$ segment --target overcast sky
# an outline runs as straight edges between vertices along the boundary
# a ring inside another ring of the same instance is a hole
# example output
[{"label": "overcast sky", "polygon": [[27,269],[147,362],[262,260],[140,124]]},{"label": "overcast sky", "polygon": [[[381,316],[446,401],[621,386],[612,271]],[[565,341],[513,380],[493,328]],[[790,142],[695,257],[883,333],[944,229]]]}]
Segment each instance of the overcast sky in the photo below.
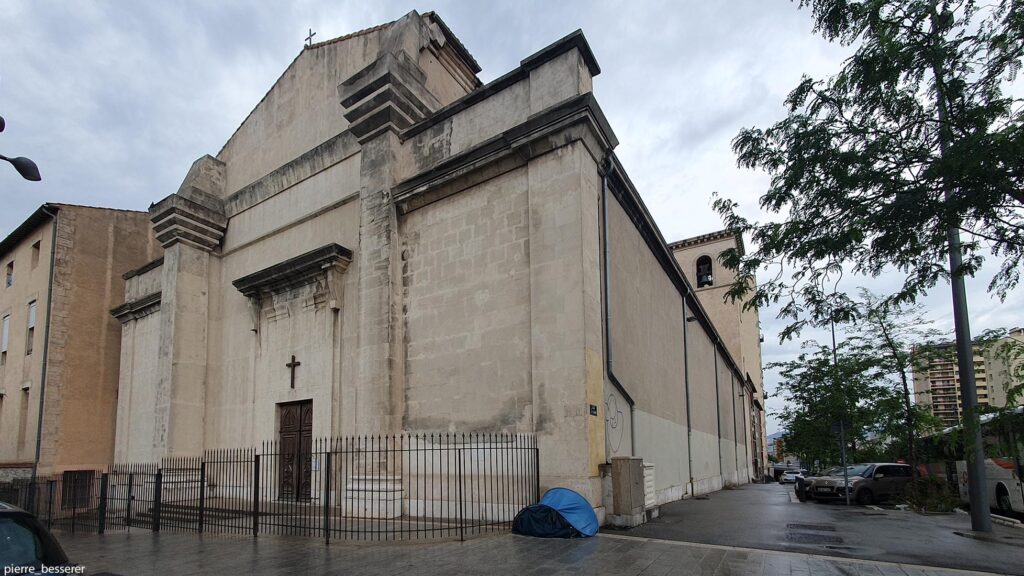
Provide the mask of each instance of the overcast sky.
[{"label": "overcast sky", "polygon": [[[0,166],[0,237],[5,236],[45,200],[141,210],[176,190],[192,161],[206,153],[214,155],[302,48],[309,27],[318,42],[398,18],[411,10],[436,10],[481,64],[484,83],[516,67],[521,59],[579,27],[583,30],[603,70],[593,89],[621,143],[616,151],[668,241],[721,229],[721,223],[709,204],[714,190],[740,202],[747,216],[757,216],[756,201],[768,182],[765,174],[737,169],[729,142],[743,126],[765,126],[783,117],[782,100],[804,73],[820,78],[836,70],[850,51],[812,35],[809,13],[784,0],[633,2],[434,2],[427,4],[385,1],[205,2],[131,2],[8,0],[4,4],[4,29],[0,37],[0,113],[8,123],[0,139],[0,154],[33,158],[44,176],[41,183],[23,182],[9,166]],[[986,277],[969,283],[973,329],[1024,325],[1020,289],[1001,303],[985,294]],[[761,312],[765,363],[792,357],[800,345],[776,343],[781,324],[770,310]],[[951,330],[948,289],[943,285],[924,301],[938,328]],[[880,291],[896,281],[890,276],[869,283]],[[840,287],[853,290],[860,282],[850,279]],[[769,391],[775,376],[766,374]],[[770,418],[769,433],[779,426]]]}]

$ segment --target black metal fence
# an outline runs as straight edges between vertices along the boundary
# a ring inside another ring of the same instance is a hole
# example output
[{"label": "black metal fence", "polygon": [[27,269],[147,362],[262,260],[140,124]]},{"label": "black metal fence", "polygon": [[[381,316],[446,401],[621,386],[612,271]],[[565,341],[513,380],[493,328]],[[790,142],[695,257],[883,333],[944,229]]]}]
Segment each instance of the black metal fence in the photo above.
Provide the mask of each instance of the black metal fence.
[{"label": "black metal fence", "polygon": [[174,532],[297,535],[347,540],[401,540],[439,538],[462,538],[477,533],[508,530],[517,511],[539,500],[538,449],[533,435],[472,433],[371,436],[314,439],[298,437],[246,449],[210,450],[200,457],[163,459],[159,464],[115,464],[106,472],[67,472],[56,478],[0,484],[0,499],[31,511],[51,527],[94,531],[143,529]]}]

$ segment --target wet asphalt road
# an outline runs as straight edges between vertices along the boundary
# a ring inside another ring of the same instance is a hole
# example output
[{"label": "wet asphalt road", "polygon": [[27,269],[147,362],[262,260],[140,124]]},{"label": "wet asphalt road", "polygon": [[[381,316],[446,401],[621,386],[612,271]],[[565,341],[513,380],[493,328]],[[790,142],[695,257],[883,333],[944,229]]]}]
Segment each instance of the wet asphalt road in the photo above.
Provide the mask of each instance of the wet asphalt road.
[{"label": "wet asphalt road", "polygon": [[964,514],[925,516],[910,511],[876,510],[854,505],[848,508],[840,503],[794,502],[792,485],[767,484],[745,486],[712,494],[708,499],[690,499],[661,506],[661,517],[633,530],[607,532],[630,536],[822,555],[1024,575],[1024,529],[996,526],[991,537],[983,540],[961,536],[957,532],[970,534],[970,519]]}]

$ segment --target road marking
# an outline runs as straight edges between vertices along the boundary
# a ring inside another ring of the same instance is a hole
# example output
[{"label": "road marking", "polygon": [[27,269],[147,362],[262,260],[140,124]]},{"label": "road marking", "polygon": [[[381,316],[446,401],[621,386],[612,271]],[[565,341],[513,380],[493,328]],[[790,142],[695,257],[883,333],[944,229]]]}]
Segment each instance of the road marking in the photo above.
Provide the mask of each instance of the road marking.
[{"label": "road marking", "polygon": [[681,546],[689,546],[747,553],[753,551],[804,558],[809,559],[877,566],[881,565],[898,567],[905,572],[909,574],[911,570],[918,571],[923,569],[934,570],[941,570],[949,574],[957,574],[967,576],[989,576],[996,573],[975,571],[924,565],[918,565],[876,560],[870,560],[823,555],[758,548],[749,548],[733,546],[680,541],[612,534],[601,532],[598,537],[625,540],[635,540],[653,543]]},{"label": "road marking", "polygon": [[794,491],[787,491],[791,503],[798,503],[800,502],[796,494],[794,489]]}]

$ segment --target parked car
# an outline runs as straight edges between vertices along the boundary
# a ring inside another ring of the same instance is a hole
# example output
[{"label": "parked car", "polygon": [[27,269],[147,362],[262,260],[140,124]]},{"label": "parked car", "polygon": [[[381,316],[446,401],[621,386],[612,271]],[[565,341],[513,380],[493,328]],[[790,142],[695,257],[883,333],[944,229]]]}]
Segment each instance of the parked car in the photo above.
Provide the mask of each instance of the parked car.
[{"label": "parked car", "polygon": [[780,484],[789,483],[795,483],[797,477],[807,471],[803,470],[787,470],[781,475],[779,480]]},{"label": "parked car", "polygon": [[[846,471],[851,499],[862,505],[866,505],[900,495],[908,482],[912,480],[912,472],[909,465],[892,463],[867,463],[849,466]],[[847,489],[844,485],[844,474],[842,468],[830,470],[830,475],[817,478],[813,481],[811,492],[815,500],[831,500],[845,498]]]},{"label": "parked car", "polygon": [[[40,573],[44,567],[70,566],[68,558],[58,542],[35,516],[15,506],[0,502],[0,568],[23,568],[19,573]],[[32,572],[27,571],[31,568]]]},{"label": "parked car", "polygon": [[842,476],[842,467],[835,467],[822,471],[815,471],[802,474],[797,477],[795,489],[797,493],[798,498],[801,502],[814,499],[813,490],[813,485],[816,480],[820,478],[835,475]]}]

